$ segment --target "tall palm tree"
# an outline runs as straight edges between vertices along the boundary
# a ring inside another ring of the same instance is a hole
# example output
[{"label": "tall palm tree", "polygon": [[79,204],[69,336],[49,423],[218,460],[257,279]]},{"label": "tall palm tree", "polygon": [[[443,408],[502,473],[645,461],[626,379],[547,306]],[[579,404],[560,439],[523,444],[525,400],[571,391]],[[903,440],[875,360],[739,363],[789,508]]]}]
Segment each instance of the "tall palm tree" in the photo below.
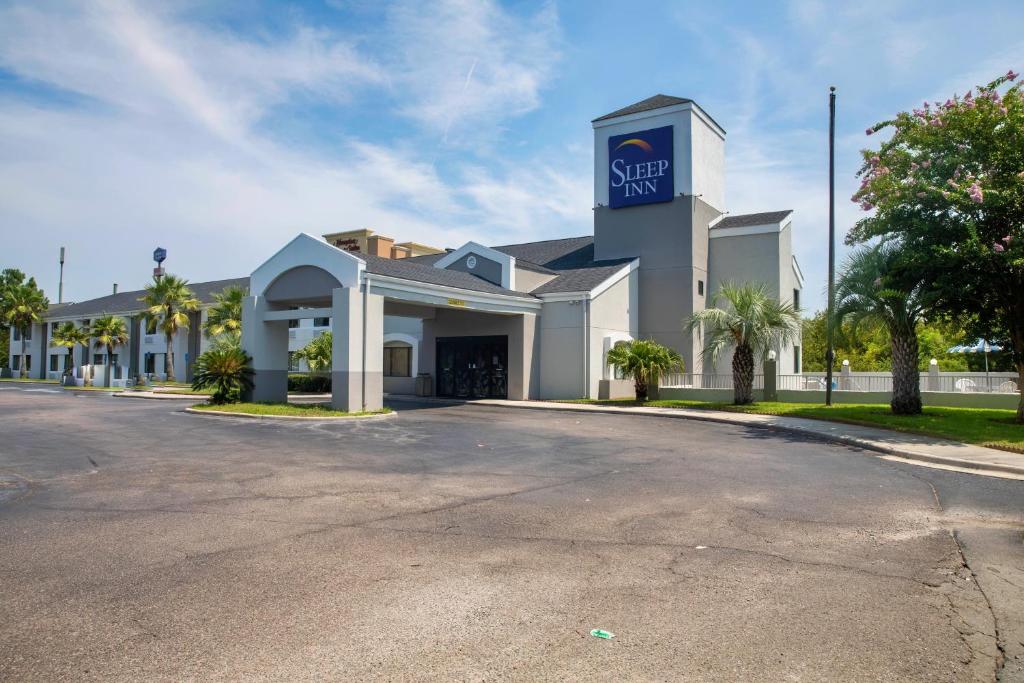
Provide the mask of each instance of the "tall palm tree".
[{"label": "tall palm tree", "polygon": [[58,328],[54,331],[51,343],[55,346],[66,348],[68,349],[69,362],[64,375],[74,375],[74,352],[76,347],[81,346],[88,347],[91,338],[91,334],[89,330],[85,328],[79,328],[72,322],[65,322],[58,326]]},{"label": "tall palm tree", "polygon": [[106,351],[106,369],[104,386],[111,387],[113,363],[113,353],[117,347],[126,345],[129,341],[128,327],[124,319],[116,316],[106,315],[93,321],[90,335],[96,341],[97,345],[104,347]]},{"label": "tall palm tree", "polygon": [[623,376],[634,380],[635,397],[637,401],[647,401],[650,383],[667,373],[683,371],[683,360],[675,350],[653,341],[640,339],[619,344],[609,349],[607,356],[607,364],[616,367],[622,372]]},{"label": "tall palm tree", "polygon": [[47,310],[49,303],[42,290],[37,287],[34,278],[30,278],[27,282],[12,284],[5,293],[5,321],[20,332],[21,341],[20,378],[27,379],[27,341],[26,337],[30,332],[32,325],[39,322],[41,318],[41,314]]},{"label": "tall palm tree", "polygon": [[312,372],[330,371],[332,365],[333,345],[333,334],[329,331],[325,331],[310,341],[302,348],[294,353],[294,359],[305,359],[310,370]]},{"label": "tall palm tree", "polygon": [[166,341],[165,372],[168,381],[175,381],[174,369],[173,342],[174,335],[180,330],[187,330],[189,325],[189,312],[198,310],[200,303],[188,287],[187,280],[169,274],[145,286],[146,294],[139,299],[147,306],[146,316],[148,320],[156,320],[158,328],[163,332]]},{"label": "tall palm tree", "polygon": [[[702,333],[705,338],[704,357],[714,365],[722,353],[730,347],[734,349],[731,365],[734,389],[734,404],[741,405],[752,403],[755,357],[764,358],[770,350],[786,346],[798,338],[800,327],[799,315],[790,304],[781,302],[769,293],[768,286],[762,283],[737,284],[725,281],[711,302],[711,306],[692,315],[686,323],[687,331]],[[725,308],[718,307],[719,300],[725,300]]]},{"label": "tall palm tree", "polygon": [[236,286],[226,287],[222,292],[214,294],[215,304],[207,311],[207,319],[204,324],[204,331],[208,337],[215,337],[225,334],[241,334],[241,317],[243,300],[247,294],[246,289]]},{"label": "tall palm tree", "polygon": [[925,293],[921,282],[900,268],[901,253],[898,244],[884,243],[878,246],[861,248],[850,255],[843,266],[836,288],[836,322],[839,326],[845,320],[849,321],[854,332],[859,324],[883,324],[890,333],[891,345],[893,388],[891,407],[893,413],[905,415],[921,414],[922,410],[920,391],[919,348],[916,327],[926,308]]}]

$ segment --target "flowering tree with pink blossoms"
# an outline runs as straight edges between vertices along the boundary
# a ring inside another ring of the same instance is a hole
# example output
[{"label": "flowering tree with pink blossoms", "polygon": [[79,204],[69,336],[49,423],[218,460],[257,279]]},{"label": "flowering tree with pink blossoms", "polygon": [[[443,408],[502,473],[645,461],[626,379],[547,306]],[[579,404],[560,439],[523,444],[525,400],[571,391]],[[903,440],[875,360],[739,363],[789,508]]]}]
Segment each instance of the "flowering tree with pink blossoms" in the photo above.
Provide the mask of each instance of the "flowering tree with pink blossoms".
[{"label": "flowering tree with pink blossoms", "polygon": [[[848,245],[877,240],[897,244],[902,255],[901,266],[908,281],[924,281],[933,311],[959,320],[969,331],[987,339],[1009,344],[1019,374],[1018,387],[1024,389],[1024,94],[1013,70],[992,82],[940,103],[925,102],[921,107],[870,127],[866,134],[887,136],[876,149],[863,151],[864,163],[860,170],[861,185],[853,198],[867,213],[846,236]],[[1024,394],[1017,409],[1017,421],[1024,424]]]}]

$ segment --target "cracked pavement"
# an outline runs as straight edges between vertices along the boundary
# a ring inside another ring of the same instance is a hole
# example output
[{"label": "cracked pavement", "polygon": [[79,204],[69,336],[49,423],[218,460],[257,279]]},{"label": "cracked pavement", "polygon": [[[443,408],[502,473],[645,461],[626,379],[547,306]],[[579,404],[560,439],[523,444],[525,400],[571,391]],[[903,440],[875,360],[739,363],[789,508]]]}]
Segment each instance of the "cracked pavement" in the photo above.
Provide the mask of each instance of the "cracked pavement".
[{"label": "cracked pavement", "polygon": [[[897,464],[851,448],[748,427],[657,418],[462,406],[397,404],[400,414],[385,421],[281,423],[187,415],[166,402],[5,390],[0,391],[0,602],[0,680],[344,679],[349,680],[898,680],[959,681],[1024,680],[1024,482]],[[613,641],[592,638],[592,627],[613,631]]]}]

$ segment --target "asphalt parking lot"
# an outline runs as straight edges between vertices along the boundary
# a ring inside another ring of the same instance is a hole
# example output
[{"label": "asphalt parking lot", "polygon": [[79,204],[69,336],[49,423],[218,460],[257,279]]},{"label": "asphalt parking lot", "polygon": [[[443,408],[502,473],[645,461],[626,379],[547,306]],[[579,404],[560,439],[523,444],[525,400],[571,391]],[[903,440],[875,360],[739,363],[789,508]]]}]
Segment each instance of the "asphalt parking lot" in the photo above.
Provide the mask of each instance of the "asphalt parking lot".
[{"label": "asphalt parking lot", "polygon": [[[394,404],[400,414],[385,419],[343,423],[273,423],[181,414],[181,404],[5,387],[0,392],[0,680],[456,679],[461,680],[983,680],[1024,678],[1024,483],[894,463],[845,447],[745,427],[644,417],[581,414],[473,406]],[[616,633],[612,641],[591,637],[593,627]]]}]

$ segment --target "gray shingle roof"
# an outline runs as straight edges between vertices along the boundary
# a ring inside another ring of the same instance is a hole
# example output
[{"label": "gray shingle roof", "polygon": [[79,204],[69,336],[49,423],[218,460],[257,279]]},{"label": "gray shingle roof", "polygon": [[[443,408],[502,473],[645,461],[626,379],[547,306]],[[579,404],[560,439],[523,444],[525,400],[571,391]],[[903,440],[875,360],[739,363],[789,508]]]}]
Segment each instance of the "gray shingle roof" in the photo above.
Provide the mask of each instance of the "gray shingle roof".
[{"label": "gray shingle roof", "polygon": [[535,290],[531,293],[536,295],[566,292],[589,291],[603,282],[633,260],[629,258],[595,261],[594,254],[593,236],[559,239],[513,245],[498,246],[493,248],[517,258],[517,264],[527,260],[559,275]]},{"label": "gray shingle roof", "polygon": [[514,257],[519,261],[523,261],[538,265],[556,271],[567,268],[577,267],[593,262],[593,236],[582,236],[584,237],[568,238],[492,247],[496,250]]},{"label": "gray shingle roof", "polygon": [[532,294],[537,295],[567,292],[583,292],[592,290],[620,270],[634,259],[623,259],[595,262],[586,267],[563,270],[559,276],[535,289]]},{"label": "gray shingle roof", "polygon": [[[367,263],[368,273],[474,291],[522,297],[563,292],[589,291],[617,272],[633,259],[594,261],[593,236],[585,236],[493,247],[497,250],[515,257],[518,266],[531,271],[557,275],[553,279],[530,293],[509,290],[465,272],[436,268],[433,264],[446,254],[434,254],[404,259],[388,259],[365,254],[357,255]],[[71,304],[51,304],[47,317],[64,318],[90,318],[106,313],[125,313],[140,312],[144,309],[138,299],[144,295],[144,290],[134,290]],[[202,303],[212,303],[215,294],[230,286],[240,286],[248,290],[249,277],[188,284]]]},{"label": "gray shingle roof", "polygon": [[[144,289],[122,292],[72,304],[63,305],[58,308],[51,306],[46,316],[64,318],[73,317],[78,318],[93,317],[107,313],[125,313],[140,312],[145,308],[139,300],[145,293]],[[189,283],[189,287],[195,296],[203,303],[210,303],[214,301],[214,294],[230,286],[238,286],[248,289],[249,277],[194,283]]]},{"label": "gray shingle roof", "polygon": [[724,132],[723,128],[705,111],[693,100],[686,98],[658,94],[592,120],[592,123],[666,107],[684,104],[692,104]]},{"label": "gray shingle roof", "polygon": [[743,227],[774,224],[781,222],[792,213],[792,210],[779,211],[727,216],[712,227],[711,229]]},{"label": "gray shingle roof", "polygon": [[658,94],[640,101],[592,120],[594,122],[642,112],[675,105],[694,103],[691,99]]},{"label": "gray shingle roof", "polygon": [[390,259],[361,253],[357,255],[367,263],[367,271],[371,274],[382,275],[474,291],[517,296],[531,296],[528,294],[503,288],[479,277],[465,272],[439,268],[423,262],[419,259]]},{"label": "gray shingle roof", "polygon": [[[601,261],[594,261],[593,235],[491,247],[496,250],[515,257],[517,266],[531,271],[556,275],[556,277],[531,292],[532,295],[585,291],[591,290],[634,259],[629,258]],[[435,254],[399,260],[392,263],[414,264],[428,268],[435,272],[429,274],[436,278],[436,271],[441,270],[432,265],[445,254]],[[500,294],[509,291],[495,288]],[[475,276],[469,276],[489,285]],[[447,282],[435,282],[440,285]]]}]

